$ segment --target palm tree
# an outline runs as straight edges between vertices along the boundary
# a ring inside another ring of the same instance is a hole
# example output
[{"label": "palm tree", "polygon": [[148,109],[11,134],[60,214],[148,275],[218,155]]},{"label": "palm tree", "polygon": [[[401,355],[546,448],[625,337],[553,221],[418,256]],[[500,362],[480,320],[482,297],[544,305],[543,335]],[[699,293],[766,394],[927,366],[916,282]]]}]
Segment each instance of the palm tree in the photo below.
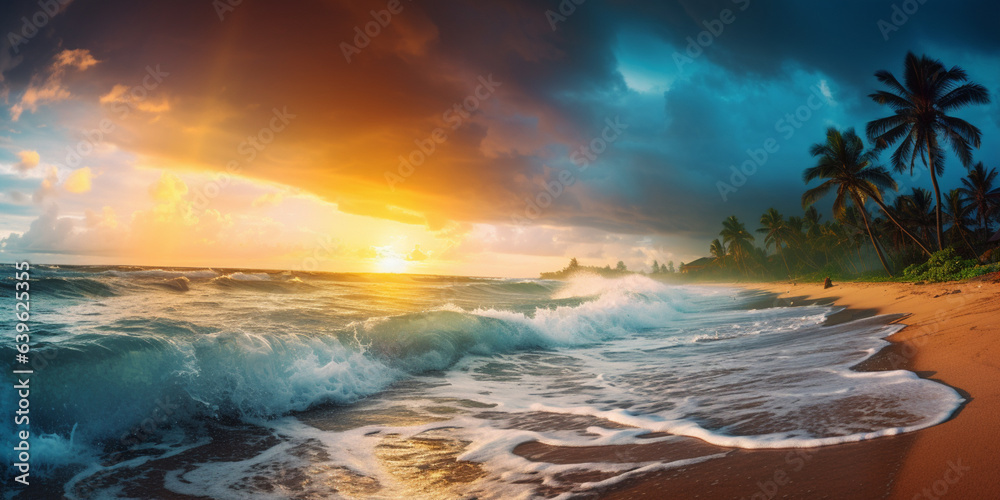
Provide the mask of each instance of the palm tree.
[{"label": "palm tree", "polygon": [[[859,262],[863,264],[864,260],[861,253],[861,248],[864,246],[865,232],[864,224],[860,212],[855,206],[850,206],[847,210],[842,220],[841,229],[843,233],[844,240],[843,244],[847,254],[853,252],[857,254]],[[878,221],[873,221],[873,224],[878,228]],[[847,262],[851,262],[850,257]]]},{"label": "palm tree", "polygon": [[711,255],[715,258],[715,262],[719,267],[724,268],[726,260],[726,251],[725,247],[718,239],[714,239],[710,245],[710,251]]},{"label": "palm tree", "polygon": [[710,251],[711,255],[717,259],[722,259],[726,255],[726,251],[724,246],[718,239],[714,239],[710,245]]},{"label": "palm tree", "polygon": [[904,86],[887,70],[878,70],[874,76],[889,89],[877,91],[869,96],[877,103],[891,108],[895,114],[868,122],[866,129],[867,135],[879,151],[899,141],[899,145],[891,158],[893,169],[901,173],[909,167],[911,175],[917,156],[921,157],[929,169],[936,200],[936,231],[939,250],[943,249],[941,195],[937,177],[944,171],[944,156],[941,142],[947,143],[966,167],[972,163],[972,147],[979,148],[981,141],[981,131],[966,121],[946,114],[969,104],[985,104],[990,102],[988,89],[976,83],[965,83],[968,79],[965,71],[957,66],[947,70],[940,61],[931,59],[924,55],[919,58],[910,51],[904,59]]},{"label": "palm tree", "polygon": [[804,228],[806,224],[802,217],[794,216],[790,216],[786,221],[786,225],[788,232],[786,243],[791,250],[793,248],[797,250],[799,258],[809,266],[817,270],[822,268],[814,262],[808,253],[809,249],[807,245],[809,242]]},{"label": "palm tree", "polygon": [[911,194],[902,196],[903,220],[908,227],[914,228],[923,234],[925,238],[931,239],[936,229],[936,215],[934,211],[934,203],[931,192],[922,188],[912,188]]},{"label": "palm tree", "polygon": [[993,184],[998,175],[997,171],[994,167],[987,171],[982,162],[978,162],[966,177],[962,179],[963,188],[959,188],[960,193],[965,197],[965,201],[971,204],[971,208],[975,211],[977,220],[983,233],[987,233],[986,229],[990,219],[998,210],[997,202],[988,194],[994,189]]},{"label": "palm tree", "polygon": [[749,269],[748,260],[753,256],[753,244],[754,238],[752,234],[747,231],[743,223],[739,221],[736,216],[731,216],[723,221],[723,230],[719,233],[723,238],[722,242],[726,245],[728,251],[733,257],[737,267],[742,267],[745,273],[749,275]]},{"label": "palm tree", "polygon": [[[910,240],[900,229],[887,218],[881,218],[877,220],[876,226],[879,232],[884,238],[888,238],[893,247],[898,254],[905,250],[907,244]],[[900,222],[905,223],[902,217],[902,208],[905,201],[902,196],[897,196],[893,204],[888,207],[894,212],[895,216]]]},{"label": "palm tree", "polygon": [[765,212],[761,217],[760,222],[763,227],[756,231],[765,235],[764,241],[766,250],[771,245],[775,246],[777,253],[781,257],[784,264],[789,275],[791,275],[791,271],[781,246],[788,240],[790,231],[786,225],[784,218],[776,209],[772,207]]},{"label": "palm tree", "polygon": [[[816,250],[823,247],[817,244],[823,231],[821,222],[822,216],[814,207],[810,207],[805,210],[803,215],[804,245],[808,258],[813,259],[816,257]],[[825,252],[823,257],[827,258]],[[818,265],[815,267],[819,268],[822,267]]]},{"label": "palm tree", "polygon": [[844,243],[844,236],[841,225],[833,221],[827,221],[818,227],[816,241],[819,248],[821,248],[827,263],[834,262],[842,269],[846,269],[837,257],[840,250]]},{"label": "palm tree", "polygon": [[812,205],[836,187],[836,194],[833,205],[834,216],[839,219],[845,218],[849,202],[853,203],[860,211],[867,231],[881,263],[888,274],[892,276],[890,269],[872,231],[867,212],[864,207],[868,198],[882,204],[882,192],[886,189],[896,189],[896,183],[884,167],[873,165],[877,153],[871,150],[865,150],[863,142],[851,128],[843,133],[832,127],[827,130],[827,142],[811,145],[810,154],[818,159],[816,166],[808,168],[804,171],[803,177],[806,184],[816,179],[826,179],[822,184],[805,192],[802,197],[802,204],[804,208]]},{"label": "palm tree", "polygon": [[958,234],[974,257],[977,255],[976,251],[970,243],[966,235],[971,232],[968,227],[971,221],[970,215],[972,211],[971,206],[966,204],[959,189],[953,189],[947,194],[945,199],[946,207],[945,213],[947,220],[951,225],[950,231]]},{"label": "palm tree", "polygon": [[807,238],[813,239],[817,238],[820,234],[822,226],[820,222],[822,218],[822,216],[815,207],[810,206],[805,210],[803,219],[806,231]]}]

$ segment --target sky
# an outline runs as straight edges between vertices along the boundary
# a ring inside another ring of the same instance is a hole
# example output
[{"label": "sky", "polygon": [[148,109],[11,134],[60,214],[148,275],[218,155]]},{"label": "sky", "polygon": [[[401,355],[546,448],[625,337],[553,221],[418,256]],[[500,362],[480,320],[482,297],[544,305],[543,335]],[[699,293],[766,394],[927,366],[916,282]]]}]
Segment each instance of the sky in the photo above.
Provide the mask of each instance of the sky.
[{"label": "sky", "polygon": [[[63,264],[108,264],[448,274],[524,277],[563,267],[571,256],[588,266],[625,262],[630,269],[648,270],[654,261],[681,263],[705,256],[725,217],[737,214],[752,230],[767,207],[798,216],[809,145],[823,140],[827,127],[863,129],[867,121],[890,114],[866,96],[880,87],[872,74],[882,68],[899,75],[907,50],[959,66],[990,91],[994,101],[955,113],[982,129],[984,143],[974,156],[988,166],[1000,166],[1000,5],[993,2],[924,0],[823,2],[735,0],[637,2],[585,0],[508,1],[308,0],[296,2],[221,0],[142,2],[115,0],[10,0],[0,6],[0,120],[0,260]],[[949,156],[942,186],[956,188],[966,168]],[[930,185],[929,175],[897,175],[902,191]],[[829,198],[817,206],[829,214]]]}]

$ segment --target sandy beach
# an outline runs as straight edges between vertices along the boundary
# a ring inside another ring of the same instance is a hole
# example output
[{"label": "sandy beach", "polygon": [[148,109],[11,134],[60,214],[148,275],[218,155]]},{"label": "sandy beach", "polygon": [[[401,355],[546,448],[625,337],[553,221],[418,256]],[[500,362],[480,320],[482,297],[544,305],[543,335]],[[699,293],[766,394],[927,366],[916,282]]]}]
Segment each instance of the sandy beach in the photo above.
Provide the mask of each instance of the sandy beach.
[{"label": "sandy beach", "polygon": [[[832,324],[875,315],[896,315],[892,319],[908,326],[888,339],[893,343],[856,368],[868,371],[905,369],[956,388],[968,401],[949,421],[921,431],[855,443],[800,450],[749,450],[718,448],[693,439],[686,444],[637,446],[626,453],[650,460],[683,458],[691,449],[709,447],[730,455],[723,459],[640,475],[602,491],[602,498],[873,498],[912,499],[923,498],[993,498],[1000,487],[995,454],[1000,445],[1000,426],[995,415],[1000,408],[1000,365],[997,361],[1000,338],[1000,280],[994,274],[987,279],[942,284],[844,283],[824,290],[821,284],[769,283],[738,286],[776,293],[780,301],[798,304],[810,301],[831,302],[846,309],[830,318]],[[600,450],[556,450],[524,445],[516,452],[530,458],[556,462],[593,460]]]},{"label": "sandy beach", "polygon": [[[890,484],[890,498],[910,499],[947,496],[953,498],[993,498],[1000,487],[1000,478],[997,474],[996,450],[1000,447],[1000,426],[996,416],[1000,403],[1000,282],[994,274],[991,279],[939,284],[843,284],[824,290],[818,285],[796,285],[780,284],[757,287],[788,296],[803,295],[814,298],[833,298],[837,304],[856,311],[868,310],[880,314],[911,314],[900,321],[909,326],[889,339],[896,345],[872,359],[872,363],[883,363],[885,368],[904,368],[954,387],[965,395],[968,402],[953,419],[940,425],[915,433],[894,476],[885,478]],[[872,454],[879,454],[881,448],[892,446],[888,441],[876,440],[865,444]],[[847,477],[829,477],[830,483],[851,482]]]}]

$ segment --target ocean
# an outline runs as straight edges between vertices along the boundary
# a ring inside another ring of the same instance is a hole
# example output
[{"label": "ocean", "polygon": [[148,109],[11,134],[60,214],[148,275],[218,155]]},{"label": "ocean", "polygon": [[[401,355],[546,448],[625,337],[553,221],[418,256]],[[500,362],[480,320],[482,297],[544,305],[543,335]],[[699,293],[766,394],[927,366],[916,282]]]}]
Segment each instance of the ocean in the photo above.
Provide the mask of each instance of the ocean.
[{"label": "ocean", "polygon": [[[828,305],[787,303],[770,295],[722,286],[672,285],[637,274],[615,279],[582,276],[568,281],[214,269],[161,269],[120,266],[36,266],[31,270],[30,437],[32,496],[12,487],[11,471],[4,477],[5,498],[38,498],[39,491],[71,498],[163,498],[272,499],[295,498],[571,498],[596,493],[636,475],[702,461],[727,459],[717,448],[647,463],[620,451],[637,444],[702,441],[730,448],[805,448],[869,439],[921,429],[947,420],[964,401],[954,389],[903,370],[863,372],[850,369],[888,344],[882,339],[904,327],[880,316],[833,324],[827,319],[839,309]],[[3,367],[14,365],[14,268],[2,266]],[[18,378],[6,368],[0,398],[2,442],[14,442]],[[523,445],[534,441],[550,449],[603,446],[608,451],[583,460],[531,460]],[[17,460],[10,444],[2,450],[9,464]]]}]

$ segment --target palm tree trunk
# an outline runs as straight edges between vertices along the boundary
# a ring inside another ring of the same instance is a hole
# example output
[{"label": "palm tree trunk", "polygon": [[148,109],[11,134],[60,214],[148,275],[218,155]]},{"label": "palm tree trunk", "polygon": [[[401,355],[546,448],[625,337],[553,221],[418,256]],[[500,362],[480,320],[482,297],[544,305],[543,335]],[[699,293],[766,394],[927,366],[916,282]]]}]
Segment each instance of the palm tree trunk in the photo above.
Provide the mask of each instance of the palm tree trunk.
[{"label": "palm tree trunk", "polygon": [[955,231],[959,233],[966,245],[971,251],[974,258],[978,259],[978,254],[972,246],[968,240],[966,236],[964,231],[962,231],[959,227],[955,226]]},{"label": "palm tree trunk", "polygon": [[776,244],[778,251],[778,252],[782,259],[786,268],[789,277],[791,277],[791,272],[786,259],[783,251],[781,245],[780,241],[777,241]]},{"label": "palm tree trunk", "polygon": [[936,200],[935,208],[936,220],[936,233],[938,244],[938,251],[943,250],[942,210],[941,207],[941,195],[934,166],[933,155],[934,151],[931,147],[932,143],[930,135],[927,140],[927,159]]},{"label": "palm tree trunk", "polygon": [[807,252],[807,250],[804,246],[799,249],[800,259],[808,265],[816,270],[819,270],[823,267],[817,264]]},{"label": "palm tree trunk", "polygon": [[884,268],[891,278],[893,275],[886,262],[882,251],[877,242],[871,229],[867,215],[867,210],[865,209],[863,204],[859,203],[858,206],[862,215],[866,228],[879,259]]},{"label": "palm tree trunk", "polygon": [[928,248],[914,235],[907,230],[892,214],[887,206],[880,200],[873,197],[872,199],[882,210],[886,215],[902,232],[913,240],[928,256],[932,255]]},{"label": "palm tree trunk", "polygon": [[844,253],[844,258],[853,270],[855,274],[859,274],[860,272],[859,268],[856,264],[852,257],[851,253],[848,251]]}]

